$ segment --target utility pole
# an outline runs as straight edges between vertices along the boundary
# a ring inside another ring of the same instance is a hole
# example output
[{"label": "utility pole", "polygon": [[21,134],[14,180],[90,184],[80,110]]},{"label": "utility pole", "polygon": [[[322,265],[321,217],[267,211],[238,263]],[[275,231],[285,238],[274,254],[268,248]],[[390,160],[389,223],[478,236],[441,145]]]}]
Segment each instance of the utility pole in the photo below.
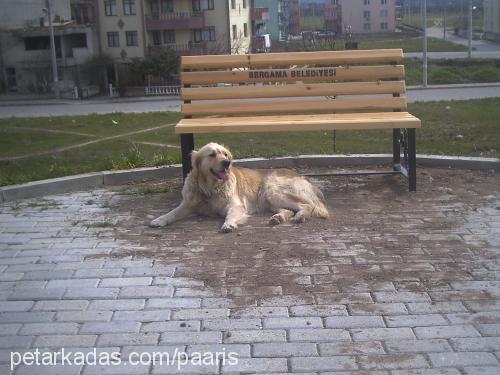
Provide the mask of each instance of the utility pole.
[{"label": "utility pole", "polygon": [[446,18],[447,4],[447,0],[446,0],[444,4],[443,21],[443,39],[446,40]]},{"label": "utility pole", "polygon": [[471,58],[472,54],[472,17],[473,7],[472,0],[469,0],[468,8],[469,13],[468,14],[468,58]]},{"label": "utility pole", "polygon": [[47,6],[43,10],[47,15],[49,25],[49,29],[51,53],[52,70],[53,78],[54,89],[57,100],[60,96],[59,84],[56,55],[56,49],[55,44],[54,31],[52,21],[51,7],[50,0],[45,0],[45,5]]},{"label": "utility pole", "polygon": [[427,50],[427,0],[423,0],[423,11],[422,9],[423,17],[423,33],[424,31],[423,40],[423,87],[427,87],[428,83],[428,71]]}]

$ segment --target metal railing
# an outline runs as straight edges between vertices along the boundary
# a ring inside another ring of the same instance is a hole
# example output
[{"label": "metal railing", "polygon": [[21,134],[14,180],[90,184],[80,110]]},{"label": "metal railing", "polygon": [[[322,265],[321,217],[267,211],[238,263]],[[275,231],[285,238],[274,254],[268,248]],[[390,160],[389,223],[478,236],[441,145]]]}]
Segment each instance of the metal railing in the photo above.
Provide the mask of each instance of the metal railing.
[{"label": "metal railing", "polygon": [[148,96],[179,96],[180,94],[180,86],[146,86],[145,89],[145,95]]}]

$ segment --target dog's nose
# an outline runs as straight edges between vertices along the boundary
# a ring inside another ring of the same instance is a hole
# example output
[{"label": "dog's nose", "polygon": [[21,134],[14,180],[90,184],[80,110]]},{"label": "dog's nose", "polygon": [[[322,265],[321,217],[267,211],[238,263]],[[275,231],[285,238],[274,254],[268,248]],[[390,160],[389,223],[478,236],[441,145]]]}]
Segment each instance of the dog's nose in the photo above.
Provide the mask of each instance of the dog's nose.
[{"label": "dog's nose", "polygon": [[222,166],[226,169],[230,167],[231,161],[229,160],[223,160],[221,164],[222,164]]}]

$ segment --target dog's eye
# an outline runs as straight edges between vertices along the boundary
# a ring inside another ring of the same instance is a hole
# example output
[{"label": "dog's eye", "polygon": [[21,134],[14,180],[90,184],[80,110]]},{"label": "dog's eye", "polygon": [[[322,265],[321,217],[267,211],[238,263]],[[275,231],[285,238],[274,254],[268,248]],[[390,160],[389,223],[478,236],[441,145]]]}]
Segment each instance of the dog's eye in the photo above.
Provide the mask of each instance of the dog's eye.
[{"label": "dog's eye", "polygon": [[208,155],[211,157],[215,157],[216,156],[216,152],[214,152]]}]

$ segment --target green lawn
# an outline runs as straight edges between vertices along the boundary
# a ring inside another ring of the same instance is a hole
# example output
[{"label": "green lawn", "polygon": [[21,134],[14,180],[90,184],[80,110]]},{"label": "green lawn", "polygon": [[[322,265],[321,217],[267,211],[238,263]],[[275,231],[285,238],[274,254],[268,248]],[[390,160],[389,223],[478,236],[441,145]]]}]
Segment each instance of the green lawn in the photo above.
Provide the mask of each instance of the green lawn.
[{"label": "green lawn", "polygon": [[[447,29],[452,29],[455,27],[466,27],[468,16],[468,9],[466,5],[462,11],[458,5],[453,10],[450,6],[446,11],[446,23]],[[422,19],[419,8],[412,8],[409,14],[406,7],[404,8],[403,19],[403,23],[420,28],[422,27]],[[443,27],[444,15],[443,9],[428,9],[427,16],[427,27]],[[473,11],[473,24],[474,30],[482,30],[483,26],[483,13],[481,8],[477,10]]]},{"label": "green lawn", "polygon": [[[447,84],[470,83],[500,82],[500,59],[487,59],[474,58],[470,59],[434,59],[428,60],[428,84]],[[422,77],[423,73],[422,60],[413,58],[406,58],[405,63],[406,81],[408,85],[418,85],[422,84]]]},{"label": "green lawn", "polygon": [[[423,37],[419,36],[411,36],[394,33],[381,35],[354,35],[352,41],[358,42],[358,49],[374,49],[397,48],[402,48],[405,53],[414,52],[422,52],[423,41]],[[315,47],[309,44],[305,48],[302,41],[291,42],[287,44],[277,42],[273,44],[273,52],[292,51],[331,50],[330,42],[318,40]],[[466,46],[456,44],[436,38],[428,37],[428,52],[462,52],[467,50]],[[335,46],[334,50],[343,50],[345,45],[345,39],[342,37],[336,40]]]},{"label": "green lawn", "polygon": [[[63,152],[14,160],[0,160],[0,185],[5,185],[86,172],[177,163],[181,160],[179,148],[161,147],[136,142],[151,142],[178,145],[178,139],[171,126],[149,132],[108,140]],[[409,105],[409,111],[423,120],[423,128],[417,131],[417,149],[418,153],[496,157],[500,157],[500,121],[497,114],[500,106],[500,98],[450,102],[413,103]],[[24,119],[0,119],[0,159],[43,151],[98,139],[94,137],[79,136],[28,130],[27,127],[75,131],[107,137],[142,129],[147,129],[174,122],[180,117],[178,113],[150,113],[146,114],[116,114]],[[237,158],[260,156],[266,157],[315,153],[324,154],[333,153],[332,134],[328,132],[306,132],[302,133],[286,133],[207,135],[195,137],[198,146],[210,141],[222,142],[231,147]],[[391,130],[383,131],[337,131],[336,153],[388,153],[391,147]],[[112,120],[118,121],[118,125],[113,125]]]}]

